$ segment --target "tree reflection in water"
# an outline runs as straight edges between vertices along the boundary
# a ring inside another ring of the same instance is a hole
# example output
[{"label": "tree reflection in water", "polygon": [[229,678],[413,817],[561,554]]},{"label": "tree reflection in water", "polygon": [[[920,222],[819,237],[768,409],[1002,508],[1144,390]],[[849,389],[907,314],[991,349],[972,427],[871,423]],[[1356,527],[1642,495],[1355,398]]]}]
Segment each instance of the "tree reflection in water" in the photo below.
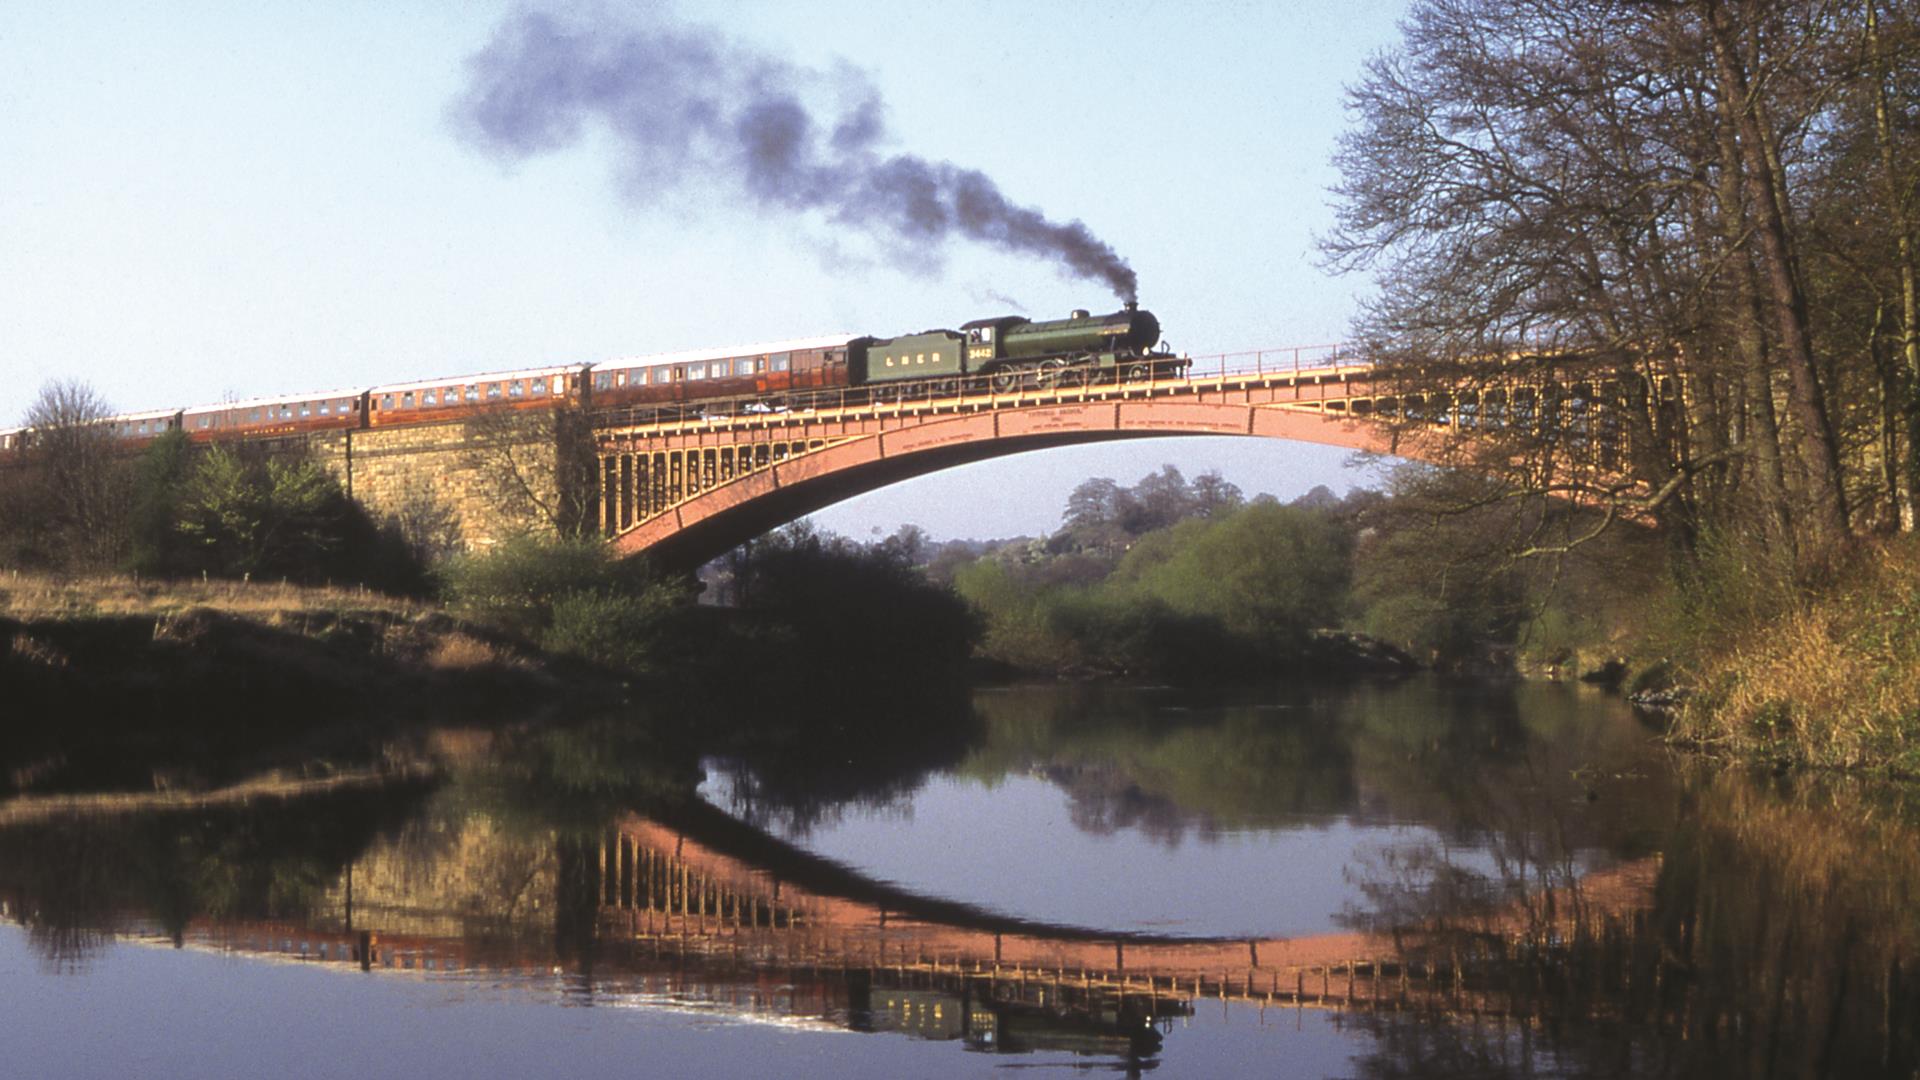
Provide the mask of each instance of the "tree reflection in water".
[{"label": "tree reflection in water", "polygon": [[350,861],[380,835],[395,832],[417,812],[427,791],[423,785],[405,783],[383,788],[293,800],[261,799],[253,805],[156,813],[68,816],[0,829],[0,890],[49,968],[82,970],[95,950],[119,933],[156,931],[180,946],[190,922],[231,918],[303,919],[310,915]]},{"label": "tree reflection in water", "polygon": [[1907,1077],[1920,1068],[1920,967],[1912,958],[1920,927],[1920,798],[1911,787],[1845,777],[1774,778],[1699,762],[1681,762],[1676,813],[1642,884],[1621,873],[1589,873],[1572,850],[1554,843],[1552,803],[1509,803],[1522,827],[1499,836],[1503,857],[1492,875],[1465,869],[1435,849],[1380,852],[1365,871],[1370,909],[1349,913],[1351,923],[1393,931],[1410,961],[1457,972],[1456,996],[1489,1013],[1524,1018],[1522,1025],[1446,1022],[1376,1025],[1377,1049],[1362,1062],[1366,1076],[1498,1076],[1502,1075]]},{"label": "tree reflection in water", "polygon": [[[24,925],[47,968],[80,969],[110,933],[156,932],[179,943],[232,926],[299,927],[316,941],[366,928],[387,936],[386,953],[547,972],[558,966],[584,995],[667,994],[995,1048],[1054,1047],[1137,1073],[1174,1060],[1204,1032],[1162,1031],[1140,1021],[1174,1013],[1103,1013],[1093,999],[983,1002],[952,969],[937,987],[854,969],[742,965],[736,930],[707,953],[629,929],[640,913],[618,897],[637,874],[606,841],[616,822],[689,805],[701,756],[735,780],[737,818],[803,832],[854,806],[889,805],[942,771],[991,785],[1006,776],[1043,777],[1067,792],[1075,825],[1098,833],[1133,828],[1168,846],[1233,830],[1315,827],[1330,821],[1424,824],[1421,842],[1378,845],[1347,862],[1362,899],[1341,916],[1346,928],[1387,935],[1410,970],[1434,974],[1403,1012],[1348,1010],[1343,1028],[1367,1033],[1350,1067],[1361,1076],[1912,1076],[1919,1066],[1920,790],[1848,778],[1766,777],[1663,756],[1643,729],[1598,723],[1565,689],[1418,686],[1275,691],[1249,701],[1087,687],[1001,693],[866,717],[812,716],[762,728],[704,728],[685,738],[618,718],[485,734],[457,753],[442,746],[445,782],[224,809],[49,820],[0,828],[0,902]],[[753,863],[763,877],[798,889],[799,870]],[[899,913],[898,897],[865,901]]]}]

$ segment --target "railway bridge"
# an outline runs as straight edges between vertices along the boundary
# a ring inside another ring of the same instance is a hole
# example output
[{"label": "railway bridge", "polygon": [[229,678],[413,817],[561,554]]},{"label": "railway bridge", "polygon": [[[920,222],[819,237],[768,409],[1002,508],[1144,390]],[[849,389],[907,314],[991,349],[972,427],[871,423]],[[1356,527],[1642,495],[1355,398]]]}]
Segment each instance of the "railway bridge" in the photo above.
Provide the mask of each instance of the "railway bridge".
[{"label": "railway bridge", "polygon": [[773,528],[846,498],[910,478],[977,461],[1050,447],[1160,436],[1236,436],[1286,439],[1439,463],[1462,441],[1504,424],[1549,425],[1582,448],[1578,456],[1602,473],[1618,473],[1626,442],[1609,388],[1558,373],[1547,383],[1516,373],[1508,385],[1483,378],[1444,401],[1400,393],[1367,362],[1333,345],[1221,355],[1196,359],[1180,374],[1137,381],[1073,379],[1004,389],[989,378],[819,391],[778,409],[764,404],[717,410],[712,404],[597,413],[593,422],[597,525],[622,554],[645,553],[664,565],[690,568]]},{"label": "railway bridge", "polygon": [[1388,428],[1377,416],[1400,407],[1375,380],[1370,365],[1330,346],[1235,354],[1195,360],[1183,375],[1139,381],[1073,381],[998,390],[988,378],[896,388],[854,388],[820,392],[777,411],[733,411],[694,407],[597,413],[594,423],[599,530],[624,554],[646,553],[666,565],[693,566],[757,535],[846,498],[916,476],[990,458],[1058,446],[1157,436],[1231,435],[1285,439],[1419,458],[1429,455],[1431,442]]}]

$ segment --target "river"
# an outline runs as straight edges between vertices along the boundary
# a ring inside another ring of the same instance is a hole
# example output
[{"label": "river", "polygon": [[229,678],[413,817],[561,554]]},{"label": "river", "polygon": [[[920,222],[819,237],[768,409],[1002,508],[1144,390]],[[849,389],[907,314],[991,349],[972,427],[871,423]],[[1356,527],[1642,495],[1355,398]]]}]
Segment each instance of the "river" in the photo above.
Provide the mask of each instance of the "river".
[{"label": "river", "polygon": [[1758,772],[1673,754],[1614,697],[1565,684],[1455,685],[1419,679],[1349,688],[1185,691],[1099,686],[983,688],[956,706],[841,718],[800,738],[660,751],[659,718],[435,733],[402,753],[439,762],[437,776],[186,805],[0,803],[0,1050],[10,1076],[959,1076],[1022,1070],[1176,1076],[1915,1076],[1920,1062],[1920,790],[1856,778]]}]

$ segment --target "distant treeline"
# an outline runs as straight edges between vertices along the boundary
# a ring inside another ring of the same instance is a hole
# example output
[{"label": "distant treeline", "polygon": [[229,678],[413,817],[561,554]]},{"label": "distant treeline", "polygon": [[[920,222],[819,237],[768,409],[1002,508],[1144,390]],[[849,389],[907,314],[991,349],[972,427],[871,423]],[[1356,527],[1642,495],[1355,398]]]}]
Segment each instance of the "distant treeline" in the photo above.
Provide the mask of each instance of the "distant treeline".
[{"label": "distant treeline", "polygon": [[[1250,500],[1215,472],[1189,480],[1171,464],[1125,488],[1109,478],[1087,480],[1071,493],[1060,528],[1046,537],[987,544],[961,542],[935,547],[911,529],[888,541],[922,559],[932,580],[949,583],[984,619],[983,655],[1021,669],[1040,672],[1115,673],[1173,679],[1240,677],[1321,665],[1325,654],[1311,647],[1317,630],[1359,630],[1400,647],[1426,665],[1470,670],[1566,666],[1622,646],[1616,636],[1625,585],[1645,577],[1634,551],[1650,539],[1629,529],[1566,560],[1515,560],[1493,540],[1512,525],[1507,507],[1444,516],[1391,492],[1353,491],[1339,498],[1323,487],[1287,504],[1265,495]],[[1424,471],[1412,471],[1399,482],[1431,481]]]}]

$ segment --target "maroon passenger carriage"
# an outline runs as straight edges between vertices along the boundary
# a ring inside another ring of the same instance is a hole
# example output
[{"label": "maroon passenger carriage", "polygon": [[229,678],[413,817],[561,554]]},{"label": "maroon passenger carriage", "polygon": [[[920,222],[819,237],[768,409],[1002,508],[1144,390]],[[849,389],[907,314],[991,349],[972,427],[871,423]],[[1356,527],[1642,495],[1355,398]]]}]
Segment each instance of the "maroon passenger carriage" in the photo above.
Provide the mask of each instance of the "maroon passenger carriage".
[{"label": "maroon passenger carriage", "polygon": [[849,385],[849,352],[861,339],[847,334],[621,358],[592,365],[590,401],[595,408],[676,404],[717,399],[766,397],[769,407],[782,403],[780,395],[809,390],[842,387]]},{"label": "maroon passenger carriage", "polygon": [[191,407],[181,412],[181,426],[193,441],[207,442],[226,437],[269,437],[301,434],[312,431],[364,427],[365,390],[341,389],[288,396],[266,397]]},{"label": "maroon passenger carriage", "polygon": [[377,386],[367,391],[366,424],[370,427],[451,420],[483,411],[536,408],[583,403],[587,365],[583,363],[464,375]]}]

